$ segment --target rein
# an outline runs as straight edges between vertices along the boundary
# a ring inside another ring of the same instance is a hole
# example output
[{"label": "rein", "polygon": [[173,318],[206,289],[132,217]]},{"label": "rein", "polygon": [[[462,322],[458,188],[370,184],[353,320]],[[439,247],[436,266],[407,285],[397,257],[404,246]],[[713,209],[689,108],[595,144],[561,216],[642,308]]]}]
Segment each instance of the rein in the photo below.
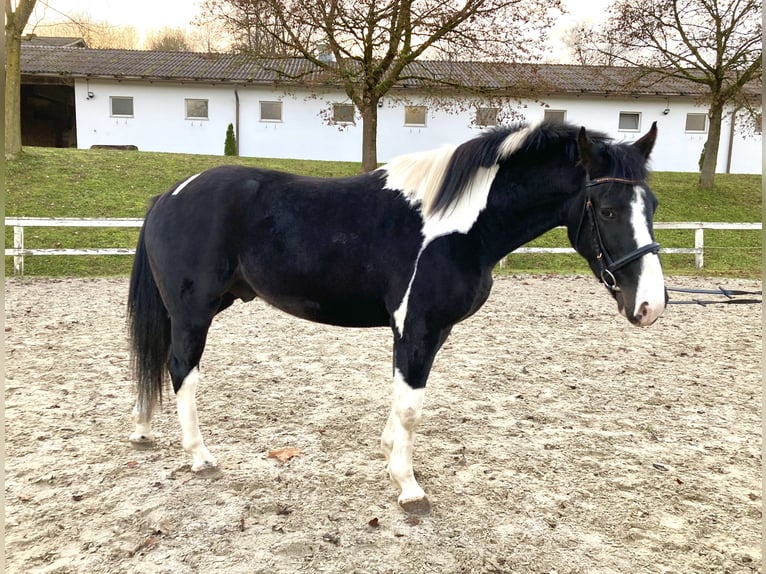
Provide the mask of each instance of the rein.
[{"label": "rein", "polygon": [[[654,242],[642,246],[616,260],[611,257],[603,240],[589,191],[588,191],[585,201],[575,240],[575,247],[579,246],[579,236],[586,217],[590,220],[598,253],[596,257],[599,268],[599,276],[606,287],[613,292],[621,292],[614,273],[649,253],[658,254],[661,244]],[[602,177],[590,181],[585,185],[586,189],[609,183],[619,183],[631,185],[643,184],[643,181],[616,177]]]},{"label": "rein", "polygon": [[666,291],[692,294],[715,295],[722,295],[726,298],[722,300],[703,300],[699,299],[683,300],[669,299],[668,304],[694,304],[702,306],[706,306],[712,304],[759,304],[763,300],[752,298],[740,299],[734,298],[739,295],[762,295],[762,291],[729,290],[719,285],[717,290],[708,289],[675,288],[667,287]]}]

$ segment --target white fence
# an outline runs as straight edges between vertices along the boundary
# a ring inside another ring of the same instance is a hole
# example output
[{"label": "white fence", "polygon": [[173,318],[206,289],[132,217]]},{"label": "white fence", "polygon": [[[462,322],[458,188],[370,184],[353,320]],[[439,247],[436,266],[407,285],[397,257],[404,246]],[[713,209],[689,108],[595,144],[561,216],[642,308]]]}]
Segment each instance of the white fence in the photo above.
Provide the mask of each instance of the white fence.
[{"label": "white fence", "polygon": [[[28,249],[24,247],[24,231],[25,227],[140,228],[143,224],[143,219],[135,218],[92,219],[80,218],[53,218],[7,217],[5,221],[5,227],[13,227],[14,233],[13,248],[5,249],[5,256],[12,256],[14,260],[14,274],[23,275],[25,257],[36,255],[132,255],[136,252],[131,248],[59,249],[41,248]],[[662,247],[662,253],[677,254],[695,254],[695,268],[702,269],[704,265],[704,233],[705,229],[716,230],[762,230],[762,223],[682,222],[654,222],[654,229],[667,229],[694,230],[694,248]],[[576,253],[571,247],[560,248],[530,247],[521,247],[513,253]],[[505,264],[505,258],[500,264]]]}]

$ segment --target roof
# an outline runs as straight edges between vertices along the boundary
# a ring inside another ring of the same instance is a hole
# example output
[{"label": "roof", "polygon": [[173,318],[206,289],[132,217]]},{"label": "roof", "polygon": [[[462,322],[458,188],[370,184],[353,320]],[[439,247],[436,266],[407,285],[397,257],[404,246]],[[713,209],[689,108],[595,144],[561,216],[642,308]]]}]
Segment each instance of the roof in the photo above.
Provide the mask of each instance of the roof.
[{"label": "roof", "polygon": [[[307,60],[299,58],[259,58],[245,54],[220,54],[102,49],[37,45],[24,42],[21,53],[21,71],[24,76],[67,79],[76,78],[215,83],[246,85],[339,86],[330,75]],[[408,66],[396,87],[416,89],[439,85],[443,87],[474,86],[491,93],[516,95],[543,94],[684,96],[699,97],[705,95],[705,86],[693,82],[655,75],[638,79],[637,68],[548,64],[521,64],[497,62],[456,62],[419,60]],[[760,84],[752,89],[754,93],[760,94]]]},{"label": "roof", "polygon": [[38,36],[34,34],[29,34],[22,37],[22,46],[35,45],[61,47],[73,47],[86,48],[87,45],[84,39],[77,37],[58,37]]}]

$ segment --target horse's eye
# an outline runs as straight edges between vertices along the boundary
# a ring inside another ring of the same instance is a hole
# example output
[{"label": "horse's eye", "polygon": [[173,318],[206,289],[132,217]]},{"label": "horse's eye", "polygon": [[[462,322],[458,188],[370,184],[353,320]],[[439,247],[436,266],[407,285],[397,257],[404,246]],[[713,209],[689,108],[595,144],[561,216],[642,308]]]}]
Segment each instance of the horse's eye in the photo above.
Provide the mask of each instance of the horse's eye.
[{"label": "horse's eye", "polygon": [[613,219],[617,216],[614,210],[606,208],[602,208],[601,210],[600,208],[600,215],[605,219]]}]

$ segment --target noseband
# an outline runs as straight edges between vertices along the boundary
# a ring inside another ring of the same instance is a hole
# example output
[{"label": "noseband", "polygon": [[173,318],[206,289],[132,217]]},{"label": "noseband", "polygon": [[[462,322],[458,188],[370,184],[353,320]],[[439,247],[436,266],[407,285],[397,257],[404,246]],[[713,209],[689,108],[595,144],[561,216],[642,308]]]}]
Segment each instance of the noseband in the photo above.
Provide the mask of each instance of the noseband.
[{"label": "noseband", "polygon": [[[613,260],[608,251],[602,237],[589,190],[586,194],[583,210],[576,234],[574,246],[577,250],[581,230],[586,218],[590,220],[594,238],[598,252],[596,258],[599,268],[599,276],[606,287],[614,293],[621,291],[614,274],[615,272],[649,253],[658,254],[660,247],[659,243],[653,242],[638,248],[617,260]],[[614,177],[602,177],[590,181],[585,185],[586,189],[608,183],[621,183],[631,185],[643,184],[643,181]]]}]

